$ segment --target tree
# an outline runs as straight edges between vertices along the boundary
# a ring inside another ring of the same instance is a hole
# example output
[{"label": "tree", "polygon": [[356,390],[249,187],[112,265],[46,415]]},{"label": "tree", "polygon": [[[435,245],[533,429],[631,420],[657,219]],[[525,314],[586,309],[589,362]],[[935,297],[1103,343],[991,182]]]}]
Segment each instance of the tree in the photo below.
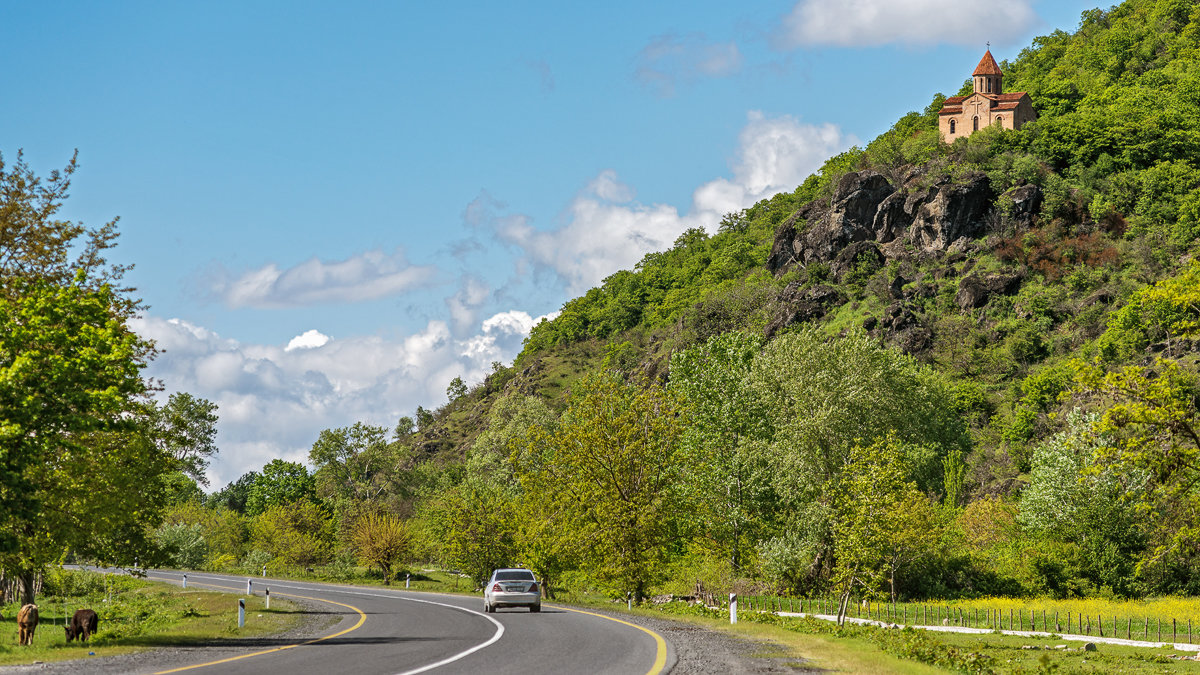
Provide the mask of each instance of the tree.
[{"label": "tree", "polygon": [[774,488],[780,498],[782,527],[766,548],[795,561],[804,560],[802,581],[813,585],[828,577],[833,565],[831,509],[835,496],[831,490],[850,461],[852,448],[890,437],[912,449],[907,459],[908,476],[922,492],[935,492],[943,486],[942,459],[951,449],[968,450],[969,442],[961,417],[957,414],[951,389],[941,377],[904,354],[885,348],[861,332],[830,339],[817,328],[807,328],[774,339],[755,359],[747,380],[769,415],[773,431],[770,441],[759,446],[772,470]]},{"label": "tree", "polygon": [[753,451],[754,445],[770,438],[769,416],[747,384],[747,375],[762,344],[761,339],[742,333],[732,332],[710,338],[706,343],[673,355],[670,364],[670,389],[680,395],[686,406],[688,422],[681,437],[681,457],[685,473],[680,486],[695,509],[688,510],[708,547],[726,554],[734,575],[740,575],[747,555],[752,551],[770,517],[773,505],[769,468],[762,453]]},{"label": "tree", "polygon": [[358,422],[349,427],[322,431],[309,452],[309,460],[315,468],[313,476],[319,496],[332,502],[337,513],[341,515],[359,508],[373,509],[377,502],[390,494],[397,494],[405,489],[400,473],[404,458],[399,454],[400,446],[387,443],[387,429]]},{"label": "tree", "polygon": [[352,530],[352,539],[359,561],[366,566],[379,568],[383,576],[385,585],[390,584],[395,565],[407,558],[410,552],[410,540],[408,529],[403,521],[389,514],[376,512],[370,512],[357,519]]},{"label": "tree", "polygon": [[210,506],[218,507],[223,506],[239,514],[246,514],[247,504],[254,484],[260,475],[256,472],[251,471],[246,473],[220,490],[212,494],[207,501]]},{"label": "tree", "polygon": [[170,395],[166,404],[162,406],[152,405],[152,420],[156,441],[165,452],[175,459],[180,471],[207,487],[208,481],[204,473],[208,466],[210,457],[218,453],[215,442],[217,417],[215,413],[218,405],[185,392],[178,392]]},{"label": "tree", "polygon": [[525,494],[540,501],[542,510],[560,515],[565,535],[579,551],[585,569],[597,579],[611,583],[618,591],[631,593],[640,601],[650,585],[663,578],[668,548],[678,540],[679,499],[675,489],[681,469],[676,451],[680,434],[677,403],[656,386],[644,389],[625,383],[611,373],[583,377],[573,389],[566,409],[554,429],[532,429],[518,474]]},{"label": "tree", "polygon": [[315,481],[302,464],[275,459],[266,465],[256,478],[247,499],[247,514],[253,516],[261,514],[271,507],[305,500],[316,501]]},{"label": "tree", "polygon": [[857,584],[869,593],[873,593],[886,583],[893,603],[897,598],[897,576],[923,555],[929,554],[937,541],[938,535],[934,511],[928,499],[907,476],[911,474],[905,458],[911,450],[890,436],[869,446],[854,445],[850,454],[850,463],[840,477],[835,504],[834,549],[837,561],[834,580],[841,597],[838,615],[839,624],[843,622],[851,592]]},{"label": "tree", "polygon": [[425,511],[421,514],[437,554],[445,563],[465,573],[477,584],[484,583],[494,569],[513,566],[516,556],[515,534],[517,526],[515,503],[512,496],[490,484],[466,482],[440,491],[425,503]]},{"label": "tree", "polygon": [[451,380],[446,391],[449,401],[452,403],[456,401],[467,394],[467,386],[460,376],[457,376]]},{"label": "tree", "polygon": [[[153,547],[147,537],[127,533],[156,523],[163,504],[161,479],[171,464],[150,442],[142,399],[147,387],[140,375],[152,349],[113,314],[117,295],[105,287],[93,292],[79,285],[54,286],[44,281],[11,284],[12,295],[0,298],[0,448],[0,567],[26,579],[26,600],[32,601],[32,573],[69,550],[129,564],[140,554],[148,557]],[[54,504],[71,504],[71,509],[53,508]]]},{"label": "tree", "polygon": [[333,521],[327,512],[315,503],[303,499],[298,501],[272,504],[253,520],[250,527],[252,545],[270,554],[276,562],[287,565],[307,566],[327,563],[331,558],[335,539]]},{"label": "tree", "polygon": [[141,304],[120,281],[127,267],[109,264],[103,256],[117,241],[116,220],[95,228],[57,218],[76,166],[74,157],[62,172],[54,171],[44,180],[33,174],[19,153],[15,165],[6,166],[0,157],[0,569],[22,578],[24,602],[33,602],[33,574],[68,551],[116,565],[152,560],[156,549],[147,529],[157,525],[164,503],[162,477],[172,466],[153,444],[144,400],[149,387],[140,374],[155,352],[152,344],[137,337],[127,324]]}]

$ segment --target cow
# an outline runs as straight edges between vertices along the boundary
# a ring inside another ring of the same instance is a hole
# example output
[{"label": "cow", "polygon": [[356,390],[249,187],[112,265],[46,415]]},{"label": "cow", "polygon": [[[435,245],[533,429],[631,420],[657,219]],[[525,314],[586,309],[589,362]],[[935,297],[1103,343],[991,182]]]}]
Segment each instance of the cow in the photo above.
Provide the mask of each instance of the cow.
[{"label": "cow", "polygon": [[70,621],[69,625],[64,626],[67,643],[71,642],[77,638],[82,642],[86,642],[90,636],[97,631],[98,621],[98,617],[95,611],[91,609],[79,609],[74,614]]},{"label": "cow", "polygon": [[32,645],[34,634],[38,623],[39,617],[38,607],[33,604],[24,604],[18,612],[17,620],[19,632],[18,636],[20,645]]}]

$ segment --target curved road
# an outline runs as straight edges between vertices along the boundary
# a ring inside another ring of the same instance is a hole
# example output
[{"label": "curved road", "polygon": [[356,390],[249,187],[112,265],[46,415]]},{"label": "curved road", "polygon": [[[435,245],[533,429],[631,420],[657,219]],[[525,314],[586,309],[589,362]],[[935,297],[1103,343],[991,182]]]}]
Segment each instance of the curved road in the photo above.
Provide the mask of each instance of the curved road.
[{"label": "curved road", "polygon": [[[545,603],[540,614],[521,609],[501,610],[493,614],[482,613],[482,598],[265,578],[188,572],[188,586],[244,593],[249,578],[257,595],[269,586],[272,597],[292,597],[316,602],[341,617],[322,637],[222,660],[206,662],[159,671],[163,673],[244,673],[289,675],[344,672],[350,675],[423,673],[602,673],[644,675],[664,674],[675,661],[673,650],[658,634],[620,619]],[[180,572],[148,571],[148,578],[181,584]]]}]

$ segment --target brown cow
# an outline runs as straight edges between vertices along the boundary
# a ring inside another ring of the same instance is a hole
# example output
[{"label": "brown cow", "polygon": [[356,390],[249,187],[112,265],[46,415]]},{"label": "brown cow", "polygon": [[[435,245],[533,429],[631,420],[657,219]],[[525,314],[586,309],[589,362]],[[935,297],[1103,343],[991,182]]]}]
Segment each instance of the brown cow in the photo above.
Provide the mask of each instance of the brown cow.
[{"label": "brown cow", "polygon": [[86,642],[89,637],[97,631],[98,617],[95,611],[91,609],[80,609],[75,612],[69,624],[64,627],[66,635],[66,641],[69,643],[78,637],[81,642]]},{"label": "brown cow", "polygon": [[17,618],[19,633],[19,645],[32,645],[34,634],[38,623],[39,617],[38,607],[33,604],[25,604],[19,611]]}]

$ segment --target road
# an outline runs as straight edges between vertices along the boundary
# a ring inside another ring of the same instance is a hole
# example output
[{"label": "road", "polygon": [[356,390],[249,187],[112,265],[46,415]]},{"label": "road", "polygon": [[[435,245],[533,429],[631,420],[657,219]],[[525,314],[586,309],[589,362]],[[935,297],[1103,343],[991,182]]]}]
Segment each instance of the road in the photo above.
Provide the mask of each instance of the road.
[{"label": "road", "polygon": [[[203,652],[196,653],[197,662],[181,666],[176,657],[167,669],[151,672],[240,673],[295,675],[302,673],[392,674],[432,672],[449,675],[456,673],[600,673],[650,675],[666,672],[674,662],[674,650],[657,633],[613,617],[547,603],[539,614],[518,608],[485,615],[480,598],[288,580],[188,572],[188,586],[244,593],[248,578],[257,594],[269,586],[272,596],[302,599],[338,616],[337,621],[321,637],[216,660],[202,661]],[[176,572],[149,571],[148,578],[179,584],[182,576]]]}]

